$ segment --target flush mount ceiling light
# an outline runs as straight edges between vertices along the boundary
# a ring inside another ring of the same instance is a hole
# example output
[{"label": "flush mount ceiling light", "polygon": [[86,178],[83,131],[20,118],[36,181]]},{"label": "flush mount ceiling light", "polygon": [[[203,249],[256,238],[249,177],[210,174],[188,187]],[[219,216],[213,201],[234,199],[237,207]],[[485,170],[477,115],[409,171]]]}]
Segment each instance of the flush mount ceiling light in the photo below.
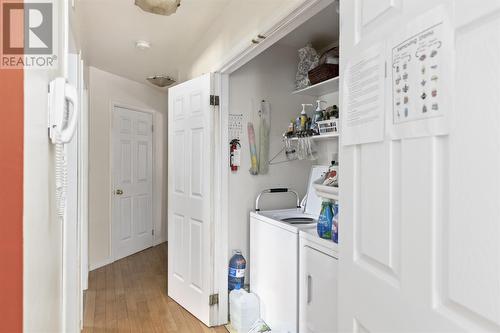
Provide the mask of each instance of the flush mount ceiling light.
[{"label": "flush mount ceiling light", "polygon": [[140,49],[141,50],[146,50],[150,48],[151,46],[150,42],[142,40],[137,40],[135,44],[136,48]]},{"label": "flush mount ceiling light", "polygon": [[169,76],[161,75],[157,75],[149,77],[146,79],[151,83],[159,87],[164,87],[169,86],[175,83],[176,81],[170,77]]},{"label": "flush mount ceiling light", "polygon": [[150,13],[162,15],[166,15],[167,16],[175,13],[180,5],[181,0],[135,0],[135,4],[143,10]]}]

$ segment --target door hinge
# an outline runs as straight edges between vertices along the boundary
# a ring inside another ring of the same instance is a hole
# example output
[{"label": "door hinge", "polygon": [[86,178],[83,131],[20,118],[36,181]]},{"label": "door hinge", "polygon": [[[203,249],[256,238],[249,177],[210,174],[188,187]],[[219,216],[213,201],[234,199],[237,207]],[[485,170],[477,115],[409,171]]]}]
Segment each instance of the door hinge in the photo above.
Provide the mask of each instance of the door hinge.
[{"label": "door hinge", "polygon": [[213,106],[219,106],[220,104],[219,96],[215,95],[210,95],[210,105]]},{"label": "door hinge", "polygon": [[219,304],[219,295],[217,294],[213,294],[209,296],[209,305],[211,306]]},{"label": "door hinge", "polygon": [[154,132],[154,125],[151,125],[151,131]]},{"label": "door hinge", "polygon": [[154,229],[152,229],[152,234],[154,237]]}]

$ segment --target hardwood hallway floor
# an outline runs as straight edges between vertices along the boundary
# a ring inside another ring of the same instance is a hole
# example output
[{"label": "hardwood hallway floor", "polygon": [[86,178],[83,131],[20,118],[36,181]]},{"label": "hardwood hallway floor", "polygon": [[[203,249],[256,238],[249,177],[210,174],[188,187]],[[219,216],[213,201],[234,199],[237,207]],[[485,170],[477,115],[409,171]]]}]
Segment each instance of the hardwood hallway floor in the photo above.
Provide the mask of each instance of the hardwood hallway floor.
[{"label": "hardwood hallway floor", "polygon": [[206,332],[219,333],[228,332],[222,327],[211,329],[207,327],[167,296],[167,250],[166,243],[160,245],[133,255],[91,272],[89,278],[89,288],[86,293],[84,315],[84,333],[111,332],[184,332],[189,333]]}]

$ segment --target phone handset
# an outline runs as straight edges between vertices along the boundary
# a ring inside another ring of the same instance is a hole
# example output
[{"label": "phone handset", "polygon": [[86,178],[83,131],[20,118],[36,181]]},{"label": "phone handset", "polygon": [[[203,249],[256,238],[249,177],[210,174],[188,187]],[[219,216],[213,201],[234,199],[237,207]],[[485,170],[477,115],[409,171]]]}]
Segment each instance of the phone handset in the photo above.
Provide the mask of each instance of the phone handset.
[{"label": "phone handset", "polygon": [[77,126],[78,120],[78,115],[77,90],[72,86],[66,82],[65,78],[59,77],[50,82],[49,87],[49,135],[53,143],[67,143],[71,141]]},{"label": "phone handset", "polygon": [[56,191],[57,212],[60,218],[64,218],[66,199],[67,177],[67,163],[65,153],[64,144],[68,143],[72,140],[78,121],[78,114],[79,110],[77,100],[77,92],[75,88],[67,83],[65,78],[60,77],[50,82],[49,87],[48,105],[49,135],[50,139],[55,146],[56,161],[55,166]]}]

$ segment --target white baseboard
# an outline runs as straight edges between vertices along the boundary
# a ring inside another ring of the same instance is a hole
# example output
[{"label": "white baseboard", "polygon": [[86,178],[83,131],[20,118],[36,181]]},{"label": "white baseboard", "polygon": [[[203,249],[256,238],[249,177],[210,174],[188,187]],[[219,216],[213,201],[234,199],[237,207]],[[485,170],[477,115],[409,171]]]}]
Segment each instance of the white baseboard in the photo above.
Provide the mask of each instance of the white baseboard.
[{"label": "white baseboard", "polygon": [[161,244],[165,242],[167,242],[167,238],[166,240],[163,236],[162,238],[156,239],[154,240],[153,245],[154,246],[160,245]]},{"label": "white baseboard", "polygon": [[[93,271],[94,270],[103,267],[112,263],[116,261],[111,258],[107,258],[98,262],[92,263],[89,264],[89,271]],[[153,241],[153,246],[156,246],[161,244],[168,241],[162,237]]]},{"label": "white baseboard", "polygon": [[111,258],[107,258],[103,260],[95,263],[90,263],[89,266],[89,271],[93,271],[94,270],[105,266],[114,262],[115,261]]}]

